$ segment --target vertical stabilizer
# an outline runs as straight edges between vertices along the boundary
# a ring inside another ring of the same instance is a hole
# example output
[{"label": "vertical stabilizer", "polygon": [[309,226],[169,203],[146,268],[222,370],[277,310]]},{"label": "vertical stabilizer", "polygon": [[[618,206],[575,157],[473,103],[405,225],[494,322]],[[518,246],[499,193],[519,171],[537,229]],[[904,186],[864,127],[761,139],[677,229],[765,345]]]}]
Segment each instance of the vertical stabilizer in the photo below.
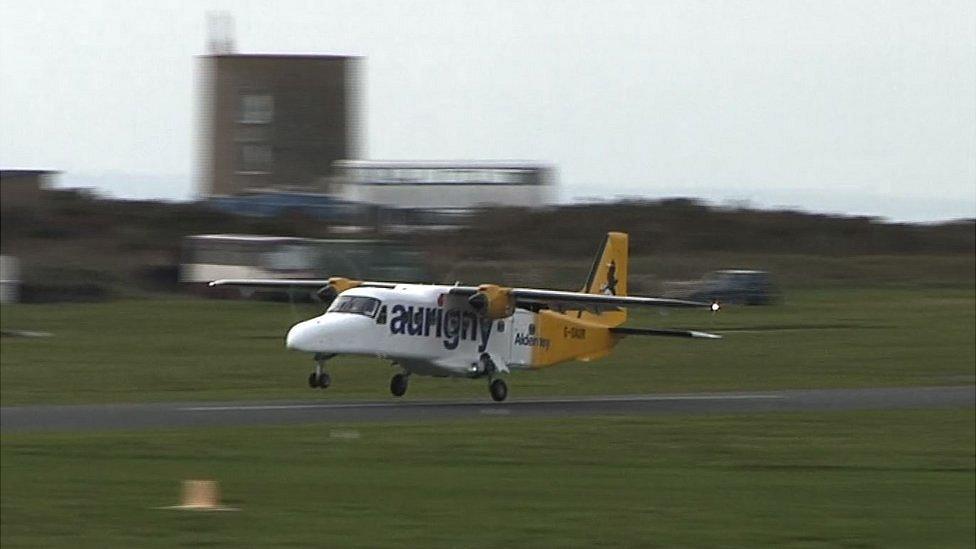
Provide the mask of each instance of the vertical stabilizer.
[{"label": "vertical stabilizer", "polygon": [[[619,232],[609,232],[606,236],[603,246],[599,251],[592,266],[585,285],[582,289],[583,293],[623,296],[628,295],[628,234]],[[626,321],[626,310],[616,311],[605,311],[599,314],[583,311],[576,314],[580,319],[610,327],[617,326]]]}]

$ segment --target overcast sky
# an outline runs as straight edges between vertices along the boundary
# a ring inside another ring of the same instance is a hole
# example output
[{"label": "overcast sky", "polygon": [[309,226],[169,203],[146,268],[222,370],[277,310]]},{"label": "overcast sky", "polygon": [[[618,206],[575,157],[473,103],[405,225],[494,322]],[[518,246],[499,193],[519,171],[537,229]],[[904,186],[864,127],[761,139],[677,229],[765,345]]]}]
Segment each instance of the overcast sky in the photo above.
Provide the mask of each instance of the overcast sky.
[{"label": "overcast sky", "polygon": [[0,166],[59,168],[63,184],[94,186],[117,196],[191,199],[197,167],[197,56],[206,53],[207,11],[226,10],[234,16],[236,48],[243,53],[338,53],[364,56],[363,156],[378,159],[527,159],[551,163],[558,169],[559,198],[634,196],[697,196],[716,203],[747,200],[759,206],[793,206],[809,210],[878,215],[900,220],[924,221],[976,215],[976,1],[821,1],[500,2],[164,1],[0,1]]}]

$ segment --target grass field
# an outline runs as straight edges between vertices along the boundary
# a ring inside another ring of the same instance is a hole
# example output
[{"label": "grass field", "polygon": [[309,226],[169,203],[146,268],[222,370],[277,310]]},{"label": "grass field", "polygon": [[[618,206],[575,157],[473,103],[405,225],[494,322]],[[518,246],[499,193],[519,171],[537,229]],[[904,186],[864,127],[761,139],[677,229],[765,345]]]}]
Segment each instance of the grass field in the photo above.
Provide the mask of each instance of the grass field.
[{"label": "grass field", "polygon": [[[976,381],[976,290],[939,288],[914,290],[814,290],[791,292],[783,304],[770,307],[728,307],[717,315],[696,311],[634,313],[629,325],[696,328],[724,333],[723,341],[633,337],[624,340],[611,356],[591,363],[571,363],[544,370],[510,376],[510,396],[826,387],[970,384]],[[340,357],[330,363],[335,385],[326,392],[308,390],[304,378],[313,365],[308,355],[284,350],[283,335],[292,323],[317,313],[315,307],[260,302],[186,299],[178,300],[138,300],[98,304],[4,305],[1,328],[52,332],[49,338],[4,338],[0,351],[0,398],[4,404],[192,400],[328,398],[388,398],[389,365],[377,359]],[[467,380],[416,378],[406,398],[455,397],[487,397],[484,383]]]},{"label": "grass field", "polygon": [[[4,547],[336,546],[479,547],[709,547],[974,547],[976,533],[976,413],[964,410],[644,417],[601,417],[534,420],[487,416],[477,421],[170,430],[73,434],[3,434],[0,449],[0,543]],[[958,287],[792,290],[783,303],[770,307],[728,307],[717,315],[696,311],[635,313],[629,325],[696,328],[724,333],[718,342],[629,337],[606,359],[510,376],[511,396],[832,387],[974,384],[976,375],[976,289]],[[324,393],[304,386],[310,357],[283,349],[283,334],[290,324],[317,313],[313,307],[259,302],[176,299],[64,305],[3,306],[2,329],[52,332],[44,338],[4,337],[0,352],[0,398],[3,404],[244,399],[386,399],[390,367],[378,360],[343,357],[332,362],[334,386]],[[177,503],[181,479],[212,478],[221,482],[225,503],[242,511],[211,514],[158,510]],[[416,378],[406,398],[488,398],[483,382]]]},{"label": "grass field", "polygon": [[[405,425],[363,424],[63,435],[4,435],[2,450],[2,546],[169,547],[179,546],[470,547],[656,547],[974,547],[975,415],[969,410],[672,417],[613,417],[531,420],[487,417],[480,421]],[[154,509],[178,503],[179,481],[190,477],[220,480],[225,503],[241,512],[208,514]]]}]

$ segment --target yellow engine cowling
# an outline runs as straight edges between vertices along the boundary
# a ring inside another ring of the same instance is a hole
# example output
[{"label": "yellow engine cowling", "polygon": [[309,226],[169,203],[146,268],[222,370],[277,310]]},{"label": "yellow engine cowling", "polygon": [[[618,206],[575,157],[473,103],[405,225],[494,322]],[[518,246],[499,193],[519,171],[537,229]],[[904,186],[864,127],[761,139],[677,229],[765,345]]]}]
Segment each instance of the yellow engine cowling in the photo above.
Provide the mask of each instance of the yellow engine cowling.
[{"label": "yellow engine cowling", "polygon": [[342,277],[333,277],[328,279],[329,286],[336,290],[337,293],[341,293],[347,290],[358,286],[362,284],[362,281],[358,280],[353,280]]},{"label": "yellow engine cowling", "polygon": [[498,285],[484,284],[478,287],[478,292],[471,296],[468,300],[471,306],[481,315],[494,320],[508,317],[514,314],[515,306],[515,300],[511,293],[511,288],[496,286]]},{"label": "yellow engine cowling", "polygon": [[327,285],[318,290],[316,294],[323,302],[330,303],[341,293],[349,289],[354,288],[362,284],[362,281],[348,279],[343,277],[333,277],[328,279]]}]

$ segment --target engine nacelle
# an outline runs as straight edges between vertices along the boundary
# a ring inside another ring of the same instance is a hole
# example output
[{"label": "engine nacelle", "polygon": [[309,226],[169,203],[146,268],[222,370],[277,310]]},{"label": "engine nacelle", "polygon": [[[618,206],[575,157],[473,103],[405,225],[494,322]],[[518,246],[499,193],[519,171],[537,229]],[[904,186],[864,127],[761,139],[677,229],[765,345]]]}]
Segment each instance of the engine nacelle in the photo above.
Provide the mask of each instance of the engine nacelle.
[{"label": "engine nacelle", "polygon": [[500,319],[508,317],[514,314],[515,306],[515,300],[511,293],[511,288],[488,284],[485,284],[478,287],[478,292],[471,296],[468,300],[469,304],[481,315],[490,319]]},{"label": "engine nacelle", "polygon": [[339,294],[347,290],[361,285],[362,281],[348,279],[341,277],[333,277],[328,279],[327,285],[316,291],[315,294],[321,301],[327,304],[331,303]]}]

